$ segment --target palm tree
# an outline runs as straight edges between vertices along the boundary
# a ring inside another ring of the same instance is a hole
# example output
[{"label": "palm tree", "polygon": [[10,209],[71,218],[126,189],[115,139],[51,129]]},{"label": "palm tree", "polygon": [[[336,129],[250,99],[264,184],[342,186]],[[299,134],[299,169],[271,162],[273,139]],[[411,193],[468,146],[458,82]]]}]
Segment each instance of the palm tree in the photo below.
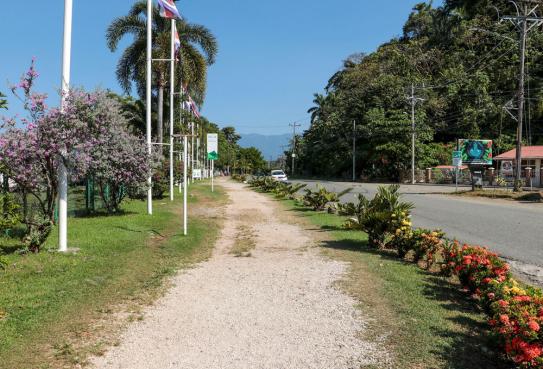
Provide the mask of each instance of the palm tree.
[{"label": "palm tree", "polygon": [[[116,51],[120,40],[129,35],[133,36],[133,41],[124,51],[118,63],[116,73],[118,81],[125,92],[129,95],[134,83],[140,97],[144,99],[146,84],[146,14],[147,4],[146,0],[139,0],[132,7],[127,15],[116,19],[109,26],[106,35],[108,46],[111,51]],[[176,80],[182,80],[197,103],[201,106],[205,96],[207,76],[207,67],[214,63],[217,52],[217,43],[215,38],[209,30],[203,26],[189,23],[184,20],[177,20],[176,23],[181,42],[181,53],[182,68],[177,68]],[[170,59],[170,20],[160,17],[158,6],[154,6],[153,13],[153,59]],[[164,90],[168,87],[169,75],[169,64],[158,62],[153,64],[153,78],[155,82],[158,102],[158,141],[162,142],[163,132]]]},{"label": "palm tree", "polygon": [[313,102],[314,106],[307,111],[307,113],[311,114],[311,124],[312,124],[319,120],[323,111],[323,108],[326,102],[326,96],[325,96],[321,94],[315,93]]},{"label": "palm tree", "polygon": [[0,92],[0,109],[7,109],[7,103],[6,96]]}]

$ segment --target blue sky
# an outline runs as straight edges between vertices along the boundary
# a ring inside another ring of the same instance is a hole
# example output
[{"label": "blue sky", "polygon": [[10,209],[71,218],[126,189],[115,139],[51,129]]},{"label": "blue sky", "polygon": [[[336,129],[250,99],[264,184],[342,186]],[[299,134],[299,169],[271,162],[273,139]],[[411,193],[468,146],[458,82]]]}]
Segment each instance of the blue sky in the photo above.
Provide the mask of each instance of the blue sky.
[{"label": "blue sky", "polygon": [[[182,13],[189,21],[205,25],[216,35],[220,47],[217,63],[209,70],[208,93],[203,112],[208,118],[221,126],[232,125],[243,133],[277,134],[290,132],[289,123],[298,120],[305,129],[309,120],[306,111],[311,105],[313,92],[321,92],[329,77],[340,68],[343,59],[356,52],[371,52],[381,43],[401,34],[402,27],[412,7],[418,0],[276,0],[272,1],[250,0],[183,0],[177,3]],[[8,92],[7,81],[16,82],[28,66],[33,55],[37,58],[37,67],[41,75],[37,89],[48,93],[57,101],[56,92],[60,84],[61,41],[62,35],[63,1],[27,0],[25,16],[21,17],[21,2],[5,0],[2,5],[0,32],[3,38],[0,53],[0,91]],[[127,12],[135,0],[74,0],[74,24],[71,84],[91,89],[97,87],[108,88],[120,92],[115,76],[115,68],[118,56],[107,49],[105,42],[105,30],[112,19]],[[10,96],[10,115],[21,112],[20,105]]]}]

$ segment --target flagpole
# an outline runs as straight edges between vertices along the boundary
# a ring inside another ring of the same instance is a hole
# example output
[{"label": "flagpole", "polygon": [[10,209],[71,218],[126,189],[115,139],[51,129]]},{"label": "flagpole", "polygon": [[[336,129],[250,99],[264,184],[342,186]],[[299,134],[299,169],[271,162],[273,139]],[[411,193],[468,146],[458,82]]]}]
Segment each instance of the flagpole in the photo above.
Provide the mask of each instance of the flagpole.
[{"label": "flagpole", "polygon": [[[147,0],[147,48],[146,85],[146,136],[149,159],[151,158],[152,154],[151,122],[152,102],[152,59],[152,28],[153,6],[152,0]],[[149,215],[153,215],[152,194],[152,175],[147,180],[148,187],[147,202],[147,210]]]},{"label": "flagpole", "polygon": [[170,169],[170,200],[173,201],[174,199],[174,136],[174,86],[175,82],[174,78],[175,68],[175,43],[176,21],[175,19],[171,19],[171,51],[170,74]]},{"label": "flagpole", "polygon": [[188,139],[186,135],[184,135],[183,138],[183,181],[183,215],[184,233],[185,237],[188,231],[187,226],[187,192],[188,188],[187,181],[187,177],[188,145]]},{"label": "flagpole", "polygon": [[191,122],[191,158],[192,180],[194,184],[194,125],[195,123],[193,122],[195,121]]},{"label": "flagpole", "polygon": [[[65,100],[66,96],[69,92],[70,84],[71,60],[72,19],[73,9],[73,0],[65,0],[64,13],[64,25],[63,46],[61,88],[62,93],[61,100],[61,112],[63,112],[65,107]],[[59,202],[58,200],[59,244],[59,252],[68,252],[67,241],[67,209],[68,187],[68,174],[62,156],[59,161],[58,184]]]}]

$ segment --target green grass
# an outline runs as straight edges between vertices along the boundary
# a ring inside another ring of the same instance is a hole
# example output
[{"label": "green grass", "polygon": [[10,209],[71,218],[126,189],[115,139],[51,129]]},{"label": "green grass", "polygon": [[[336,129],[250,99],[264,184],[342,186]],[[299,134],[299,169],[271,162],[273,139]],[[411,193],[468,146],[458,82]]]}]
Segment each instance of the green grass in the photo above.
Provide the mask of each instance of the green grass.
[{"label": "green grass", "polygon": [[[79,253],[65,255],[56,253],[57,235],[55,229],[40,255],[19,255],[12,253],[4,257],[8,262],[7,270],[0,272],[0,368],[15,369],[64,367],[84,362],[89,353],[99,354],[114,332],[110,329],[116,319],[115,313],[130,311],[138,319],[137,311],[140,307],[153,301],[162,291],[164,277],[173,275],[179,268],[187,267],[210,256],[219,228],[219,218],[191,217],[189,224],[189,237],[182,236],[181,197],[177,194],[174,204],[167,199],[154,201],[154,216],[146,216],[146,203],[132,200],[124,205],[125,214],[113,216],[98,216],[69,219],[69,246],[79,248]],[[207,184],[203,183],[192,186],[190,201],[192,210],[198,207],[214,208],[224,203],[224,193],[219,187],[212,195]]]},{"label": "green grass", "polygon": [[397,368],[416,368],[489,369],[506,368],[511,367],[502,361],[492,340],[488,334],[484,316],[453,281],[429,273],[412,264],[399,260],[391,255],[367,249],[367,235],[359,231],[349,231],[341,228],[345,218],[325,213],[317,213],[296,205],[293,201],[283,201],[288,210],[303,218],[311,228],[324,232],[323,241],[323,250],[326,255],[350,263],[351,267],[349,275],[340,285],[360,302],[360,308],[372,318],[366,339],[382,339],[384,344],[394,355]]}]

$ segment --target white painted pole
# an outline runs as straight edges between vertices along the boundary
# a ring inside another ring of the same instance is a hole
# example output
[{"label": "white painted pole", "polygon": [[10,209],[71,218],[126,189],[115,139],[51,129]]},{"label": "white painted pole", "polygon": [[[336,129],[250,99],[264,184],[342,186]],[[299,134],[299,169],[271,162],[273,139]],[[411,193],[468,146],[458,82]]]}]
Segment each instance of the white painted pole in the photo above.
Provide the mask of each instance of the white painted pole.
[{"label": "white painted pole", "polygon": [[[65,0],[64,28],[63,43],[63,51],[61,89],[62,93],[61,100],[61,111],[64,111],[65,99],[70,87],[71,57],[72,24],[73,4],[73,0]],[[59,238],[59,252],[65,252],[68,250],[67,243],[67,209],[68,187],[68,174],[62,158],[60,158],[58,178],[58,188],[59,200],[58,204]]]},{"label": "white painted pole", "polygon": [[[152,154],[151,120],[152,104],[152,62],[152,28],[153,6],[153,0],[147,0],[147,50],[146,83],[146,136],[149,158]],[[148,187],[147,206],[148,214],[152,215],[153,211],[152,198],[152,175],[148,179]]]},{"label": "white painted pole", "polygon": [[211,160],[211,187],[213,193],[214,191],[214,160]]},{"label": "white painted pole", "polygon": [[[182,190],[183,192],[183,184],[180,178],[179,183],[179,192],[180,194]],[[180,163],[182,163],[184,159],[181,155],[184,155],[180,152],[182,151],[179,151],[179,155],[178,159]]]},{"label": "white painted pole", "polygon": [[183,146],[183,210],[183,215],[184,233],[185,237],[187,234],[187,196],[188,184],[187,180],[188,148],[188,139],[186,135],[183,138],[184,141]]},{"label": "white painted pole", "polygon": [[175,34],[176,20],[172,18],[171,23],[171,51],[170,74],[170,169],[170,200],[173,201],[174,199],[174,136],[173,138],[174,132],[174,89],[175,81],[174,77],[175,69]]},{"label": "white painted pole", "polygon": [[191,123],[191,160],[192,178],[193,183],[194,181],[194,124],[196,123],[192,122]]}]

